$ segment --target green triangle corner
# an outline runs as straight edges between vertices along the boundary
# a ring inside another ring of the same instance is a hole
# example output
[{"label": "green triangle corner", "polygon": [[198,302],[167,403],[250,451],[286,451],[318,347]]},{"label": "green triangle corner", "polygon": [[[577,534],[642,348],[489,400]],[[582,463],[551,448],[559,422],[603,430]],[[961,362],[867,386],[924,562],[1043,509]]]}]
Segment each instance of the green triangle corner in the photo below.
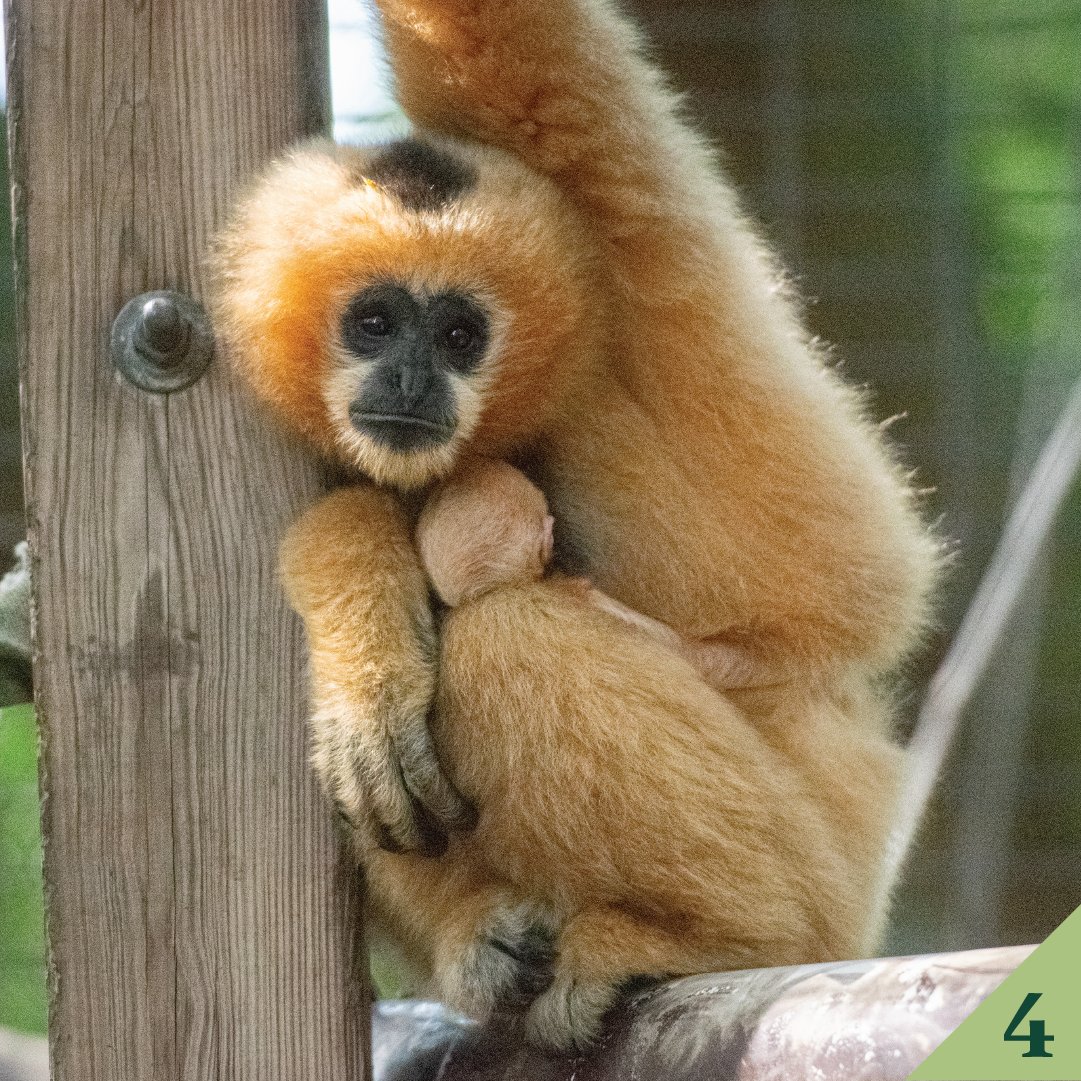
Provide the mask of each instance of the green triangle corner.
[{"label": "green triangle corner", "polygon": [[[906,1081],[1081,1081],[1081,908],[1073,912],[1033,953],[1029,955],[909,1077]],[[1012,1023],[1012,1039],[1004,1038]]]}]

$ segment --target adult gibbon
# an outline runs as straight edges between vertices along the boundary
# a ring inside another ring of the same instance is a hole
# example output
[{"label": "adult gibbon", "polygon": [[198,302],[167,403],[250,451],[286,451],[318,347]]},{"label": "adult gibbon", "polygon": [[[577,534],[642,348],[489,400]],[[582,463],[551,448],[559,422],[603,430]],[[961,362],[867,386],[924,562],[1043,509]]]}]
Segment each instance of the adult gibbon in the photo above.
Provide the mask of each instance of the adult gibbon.
[{"label": "adult gibbon", "polygon": [[[619,987],[632,977],[855,957],[871,948],[884,913],[883,848],[896,797],[900,753],[891,741],[883,679],[919,637],[939,549],[915,512],[913,494],[858,402],[813,349],[771,260],[627,23],[606,0],[379,0],[400,100],[417,128],[413,137],[372,150],[311,143],[277,165],[239,209],[221,247],[219,313],[223,333],[255,390],[329,457],[357,471],[357,485],[331,493],[296,522],[283,545],[283,579],[311,639],[314,765],[354,831],[375,914],[449,1003],[474,1013],[522,1007],[531,1039],[557,1048],[588,1043]],[[485,596],[485,616],[440,639],[412,529],[430,486],[475,456],[512,460],[544,491],[556,520],[556,567],[690,639],[736,649],[771,679],[720,694],[666,645],[577,597],[535,585]]]}]

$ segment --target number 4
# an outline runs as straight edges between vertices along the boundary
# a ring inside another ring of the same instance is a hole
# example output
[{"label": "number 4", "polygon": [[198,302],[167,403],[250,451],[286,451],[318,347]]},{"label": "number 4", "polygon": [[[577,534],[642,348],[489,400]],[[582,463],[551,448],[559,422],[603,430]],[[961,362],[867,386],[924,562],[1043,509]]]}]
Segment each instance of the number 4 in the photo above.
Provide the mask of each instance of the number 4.
[{"label": "number 4", "polygon": [[1017,1034],[1016,1029],[1039,999],[1042,993],[1034,992],[1026,996],[1004,1032],[1003,1041],[1027,1042],[1030,1048],[1020,1057],[1052,1057],[1052,1053],[1046,1048],[1047,1043],[1054,1041],[1054,1036],[1046,1033],[1044,1020],[1029,1020],[1028,1034]]}]

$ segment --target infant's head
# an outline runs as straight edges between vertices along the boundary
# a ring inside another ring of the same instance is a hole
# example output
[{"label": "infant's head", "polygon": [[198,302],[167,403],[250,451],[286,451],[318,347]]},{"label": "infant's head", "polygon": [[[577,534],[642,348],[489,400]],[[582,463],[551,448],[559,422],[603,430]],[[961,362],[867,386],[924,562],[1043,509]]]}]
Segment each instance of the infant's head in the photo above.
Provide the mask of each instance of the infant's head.
[{"label": "infant's head", "polygon": [[520,471],[501,461],[475,462],[439,487],[431,496],[418,521],[417,542],[422,562],[440,598],[448,605],[455,606],[499,586],[527,582],[540,578],[552,554],[552,520],[543,494]]}]

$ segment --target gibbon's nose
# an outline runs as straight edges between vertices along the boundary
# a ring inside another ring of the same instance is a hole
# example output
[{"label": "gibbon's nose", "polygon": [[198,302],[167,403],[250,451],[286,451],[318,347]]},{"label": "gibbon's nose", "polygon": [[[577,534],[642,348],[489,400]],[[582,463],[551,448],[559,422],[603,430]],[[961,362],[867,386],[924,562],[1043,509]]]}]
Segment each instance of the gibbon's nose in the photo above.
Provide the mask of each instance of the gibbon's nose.
[{"label": "gibbon's nose", "polygon": [[422,355],[381,365],[361,382],[358,395],[349,405],[350,421],[355,429],[382,446],[394,451],[404,453],[428,449],[444,444],[453,436],[457,421],[453,388]]},{"label": "gibbon's nose", "polygon": [[403,364],[398,370],[398,380],[402,403],[406,407],[413,407],[419,404],[428,392],[432,382],[432,372],[431,367],[427,365]]}]

